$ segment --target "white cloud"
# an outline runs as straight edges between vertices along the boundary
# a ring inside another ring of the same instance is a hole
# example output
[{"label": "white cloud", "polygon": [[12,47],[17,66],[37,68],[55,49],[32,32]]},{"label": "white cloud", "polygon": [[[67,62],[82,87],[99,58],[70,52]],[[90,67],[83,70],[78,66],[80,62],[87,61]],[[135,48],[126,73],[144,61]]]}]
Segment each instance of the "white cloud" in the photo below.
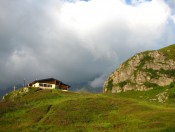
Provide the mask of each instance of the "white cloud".
[{"label": "white cloud", "polygon": [[117,9],[115,5],[118,5],[120,8],[120,5],[123,5],[121,1],[110,0],[106,1],[107,0],[93,0],[88,2],[82,1],[78,1],[75,3],[65,3],[62,8],[61,11],[61,16],[59,16],[61,21],[61,25],[62,25],[69,29],[73,29],[75,31],[80,34],[89,34],[93,32],[97,32],[95,31],[98,30],[106,24],[116,17],[117,15],[116,16]]},{"label": "white cloud", "polygon": [[94,79],[94,80],[89,82],[89,85],[94,88],[97,88],[102,86],[104,82],[105,78],[104,76],[101,76]]},{"label": "white cloud", "polygon": [[132,28],[136,28],[136,27],[140,28],[140,26],[144,27],[145,26],[149,28],[153,28],[159,26],[160,26],[166,22],[166,20],[169,14],[170,14],[170,10],[168,6],[161,0],[156,0],[149,2],[145,2],[136,6],[129,6],[123,2],[122,1],[110,0],[91,0],[93,1],[86,2],[82,1],[78,1],[75,3],[65,3],[62,8],[60,13],[59,16],[58,16],[61,22],[61,25],[70,30],[71,29],[80,34],[90,34],[94,32],[96,32],[105,26],[115,21],[116,25],[121,24],[120,22],[124,22],[123,24]]},{"label": "white cloud", "polygon": [[172,19],[175,25],[175,14],[174,16],[173,14]]},{"label": "white cloud", "polygon": [[[81,39],[83,43],[80,45],[91,51],[97,58],[106,56],[110,57],[112,56],[116,56],[116,49],[119,45],[119,43],[124,43],[123,37],[119,34],[123,34],[127,35],[127,40],[131,42],[125,42],[126,45],[130,46],[135,45],[135,46],[139,45],[146,40],[149,45],[152,45],[154,41],[155,41],[161,37],[163,31],[170,13],[169,7],[162,1],[158,0],[147,2],[142,1],[142,3],[137,6],[129,6],[122,1],[110,0],[94,0],[87,2],[81,1],[77,1],[74,3],[64,3],[60,12],[57,17],[60,21],[57,23],[63,26],[65,29],[75,33]],[[103,40],[103,42],[100,41]]]}]

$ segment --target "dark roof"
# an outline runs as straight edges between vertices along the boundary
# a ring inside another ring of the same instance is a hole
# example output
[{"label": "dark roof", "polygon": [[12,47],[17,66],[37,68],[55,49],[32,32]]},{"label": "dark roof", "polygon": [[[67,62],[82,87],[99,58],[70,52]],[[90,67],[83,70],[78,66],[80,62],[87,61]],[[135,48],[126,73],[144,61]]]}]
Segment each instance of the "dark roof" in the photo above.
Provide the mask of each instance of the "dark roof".
[{"label": "dark roof", "polygon": [[33,82],[42,82],[46,81],[55,80],[59,82],[62,82],[58,80],[53,78],[49,78],[45,79],[36,80]]},{"label": "dark roof", "polygon": [[69,87],[70,87],[70,86],[66,84],[61,81],[54,78],[46,78],[48,79],[44,79],[36,80],[30,83],[29,86],[35,83],[40,82],[52,81],[56,81],[57,83],[61,83],[61,85],[65,85]]}]

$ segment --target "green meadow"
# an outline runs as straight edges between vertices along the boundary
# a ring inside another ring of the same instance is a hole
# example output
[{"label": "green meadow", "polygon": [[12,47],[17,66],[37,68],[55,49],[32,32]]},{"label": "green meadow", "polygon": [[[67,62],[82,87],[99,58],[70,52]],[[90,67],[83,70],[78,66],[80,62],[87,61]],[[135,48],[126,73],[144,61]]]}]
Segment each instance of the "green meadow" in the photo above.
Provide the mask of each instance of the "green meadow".
[{"label": "green meadow", "polygon": [[[26,132],[44,131],[53,132],[59,131],[78,132],[175,132],[175,86],[168,86],[163,88],[155,88],[151,90],[142,92],[138,91],[132,91],[116,94],[95,94],[79,92],[64,92],[57,90],[41,90],[33,88],[29,88],[29,92],[25,93],[19,93],[20,90],[12,92],[8,95],[7,95],[5,99],[0,102],[0,131],[3,132],[19,131]],[[166,92],[168,99],[166,97],[163,102],[159,102],[159,94]]]}]

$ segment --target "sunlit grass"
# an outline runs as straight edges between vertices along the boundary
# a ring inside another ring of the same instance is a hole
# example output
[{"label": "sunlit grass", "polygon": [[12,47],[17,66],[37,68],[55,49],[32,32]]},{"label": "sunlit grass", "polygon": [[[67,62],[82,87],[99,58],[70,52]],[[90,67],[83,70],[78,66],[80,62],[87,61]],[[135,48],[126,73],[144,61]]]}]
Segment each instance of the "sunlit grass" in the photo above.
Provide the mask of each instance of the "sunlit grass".
[{"label": "sunlit grass", "polygon": [[80,131],[95,132],[99,132],[103,131],[108,132],[128,132],[126,131],[134,132],[141,131],[145,132],[156,131],[175,131],[174,123],[175,121],[174,114],[175,116],[174,101],[175,100],[174,95],[175,92],[174,87],[168,90],[171,97],[166,103],[150,102],[149,99],[155,97],[157,94],[162,92],[168,88],[160,89],[155,89],[148,91],[143,92],[133,91],[117,94],[95,94],[85,93],[63,92],[55,90],[39,90],[33,89],[27,94],[25,94],[19,98],[12,99],[11,97],[6,101],[0,102],[0,131],[4,132],[8,131],[51,131],[49,132],[58,131],[70,131],[75,132]]}]

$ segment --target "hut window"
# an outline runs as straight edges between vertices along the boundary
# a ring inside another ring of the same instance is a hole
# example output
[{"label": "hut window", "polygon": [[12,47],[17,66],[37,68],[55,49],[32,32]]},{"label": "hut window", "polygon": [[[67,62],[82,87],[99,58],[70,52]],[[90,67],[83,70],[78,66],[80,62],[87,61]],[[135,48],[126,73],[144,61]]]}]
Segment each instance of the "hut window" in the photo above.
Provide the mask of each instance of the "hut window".
[{"label": "hut window", "polygon": [[39,86],[42,87],[52,87],[52,85],[51,84],[47,84],[39,83]]},{"label": "hut window", "polygon": [[43,87],[43,84],[41,83],[39,83],[39,86]]}]

